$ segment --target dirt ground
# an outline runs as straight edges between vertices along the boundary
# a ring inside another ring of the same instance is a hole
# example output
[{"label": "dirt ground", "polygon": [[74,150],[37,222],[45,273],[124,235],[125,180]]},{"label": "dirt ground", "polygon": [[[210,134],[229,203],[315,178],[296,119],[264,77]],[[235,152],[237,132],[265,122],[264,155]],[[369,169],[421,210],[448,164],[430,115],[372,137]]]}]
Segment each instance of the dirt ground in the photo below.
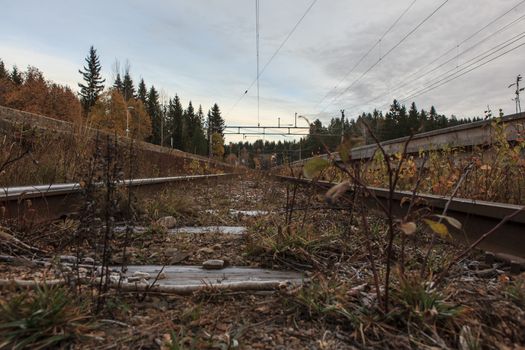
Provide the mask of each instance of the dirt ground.
[{"label": "dirt ground", "polygon": [[[445,281],[435,285],[432,278],[418,279],[416,273],[421,262],[419,258],[429,243],[429,237],[409,238],[410,246],[406,254],[411,257],[404,278],[393,271],[394,281],[391,294],[391,307],[387,312],[378,309],[370,261],[356,217],[345,203],[328,207],[319,191],[280,182],[260,175],[245,175],[240,178],[173,187],[150,198],[141,198],[136,201],[137,225],[146,227],[146,232],[133,232],[126,251],[128,264],[159,264],[199,265],[209,259],[221,259],[230,266],[247,266],[302,271],[312,278],[305,286],[258,292],[229,292],[210,289],[183,296],[155,293],[107,293],[102,311],[95,315],[93,302],[89,306],[90,328],[80,337],[74,337],[61,345],[67,348],[128,349],[322,349],[403,348],[519,349],[525,347],[525,276],[512,274],[504,263],[486,264],[478,251],[455,267]],[[33,255],[73,255],[78,246],[63,237],[77,230],[79,219],[72,218],[39,226],[31,232],[21,232],[15,227],[4,226],[14,236],[42,251]],[[68,272],[52,262],[43,267],[17,260],[0,262],[0,279],[55,280]],[[165,216],[174,216],[177,226],[245,226],[248,232],[243,235],[219,234],[170,234],[157,221]],[[463,248],[445,240],[435,247],[429,266],[437,275],[448,260]],[[381,234],[382,222],[370,216],[373,250],[379,255],[384,248]],[[4,285],[0,290],[3,308],[24,289]],[[72,298],[89,301],[97,298],[93,291],[84,286],[71,292]],[[112,264],[122,264],[124,256],[117,240],[123,236],[122,232],[115,239]],[[231,213],[230,209],[243,210],[264,210],[263,215],[253,216]],[[83,257],[99,260],[89,245],[81,243]],[[385,267],[383,259],[373,257],[378,269]],[[15,249],[16,255],[29,255],[20,252]]]}]

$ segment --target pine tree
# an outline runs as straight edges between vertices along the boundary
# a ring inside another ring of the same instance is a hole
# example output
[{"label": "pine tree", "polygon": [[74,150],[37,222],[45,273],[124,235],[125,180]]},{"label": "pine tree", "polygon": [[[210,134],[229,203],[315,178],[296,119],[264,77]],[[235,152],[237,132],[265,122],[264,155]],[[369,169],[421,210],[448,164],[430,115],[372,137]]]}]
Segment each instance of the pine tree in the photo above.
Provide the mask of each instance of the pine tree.
[{"label": "pine tree", "polygon": [[159,95],[154,86],[151,86],[147,96],[146,110],[151,120],[152,132],[150,142],[156,144],[161,144],[161,139],[162,115],[159,100]]},{"label": "pine tree", "polygon": [[123,83],[121,78],[120,73],[117,73],[116,79],[115,80],[113,84],[113,88],[115,88],[118,92],[122,94],[123,92]]},{"label": "pine tree", "polygon": [[9,73],[5,67],[4,63],[0,58],[0,80],[5,78],[9,78]]},{"label": "pine tree", "polygon": [[175,149],[183,150],[184,146],[183,141],[183,116],[184,112],[178,95],[175,95],[176,98],[170,99],[169,103],[168,118],[168,131],[172,140],[172,144]]},{"label": "pine tree", "polygon": [[19,86],[23,84],[23,77],[21,73],[19,72],[17,67],[15,66],[14,65],[11,73],[10,78],[10,79],[14,84]]},{"label": "pine tree", "polygon": [[145,104],[146,104],[147,98],[147,89],[145,83],[143,79],[141,79],[139,84],[138,87],[137,98],[143,102]]},{"label": "pine tree", "polygon": [[411,130],[415,133],[417,133],[421,127],[422,125],[420,121],[420,116],[416,105],[415,102],[412,102],[408,115],[408,120],[409,130]]},{"label": "pine tree", "polygon": [[437,123],[438,115],[434,106],[431,106],[430,113],[429,111],[428,126],[427,131],[433,130],[437,128]]},{"label": "pine tree", "polygon": [[209,114],[211,125],[211,131],[214,133],[218,133],[223,137],[224,137],[224,133],[225,123],[221,115],[221,113],[218,105],[215,103],[212,108]]},{"label": "pine tree", "polygon": [[128,70],[127,72],[126,70],[122,84],[122,94],[127,102],[130,99],[135,97],[135,89],[133,83],[133,81]]},{"label": "pine tree", "polygon": [[188,107],[184,112],[184,119],[183,117],[184,125],[184,132],[183,137],[184,151],[195,152],[192,142],[193,140],[196,127],[196,120],[193,106],[190,100]]},{"label": "pine tree", "polygon": [[83,67],[83,71],[79,69],[79,72],[83,77],[85,84],[80,83],[77,85],[81,88],[80,92],[80,96],[85,115],[87,115],[92,107],[96,102],[102,90],[103,92],[105,79],[102,79],[101,74],[101,66],[99,58],[93,46],[91,45],[88,56],[85,60],[88,65]]},{"label": "pine tree", "polygon": [[194,128],[195,128],[192,140],[192,143],[196,154],[205,155],[207,154],[208,143],[203,129],[204,125],[204,113],[200,104],[198,111],[195,117]]}]

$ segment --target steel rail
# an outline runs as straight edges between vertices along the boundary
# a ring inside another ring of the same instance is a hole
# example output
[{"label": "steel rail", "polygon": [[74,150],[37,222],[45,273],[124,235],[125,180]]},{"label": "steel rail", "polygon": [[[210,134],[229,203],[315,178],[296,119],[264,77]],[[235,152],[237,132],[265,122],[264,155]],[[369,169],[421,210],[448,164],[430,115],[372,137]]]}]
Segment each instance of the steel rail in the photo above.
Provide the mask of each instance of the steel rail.
[{"label": "steel rail", "polygon": [[[8,187],[9,188],[0,188],[0,218],[22,220],[28,222],[40,222],[78,215],[82,210],[82,203],[86,200],[82,193],[82,186],[78,183],[66,183],[60,184]],[[151,197],[157,192],[172,184],[184,182],[188,182],[212,180],[217,180],[235,175],[231,173],[224,174],[196,175],[151,178],[131,179],[116,182],[117,186],[122,187],[135,188],[134,192],[137,196],[144,197]],[[94,184],[97,188],[101,188],[105,185],[100,182]]]},{"label": "steel rail", "polygon": [[[5,187],[0,189],[0,202],[5,201],[9,201],[21,199],[26,199],[42,197],[47,197],[78,193],[82,191],[81,183],[64,183],[62,184],[32,185],[28,186]],[[130,179],[115,182],[120,186],[125,186],[132,187],[149,185],[164,184],[173,182],[190,181],[209,179],[217,179],[223,177],[227,177],[233,175],[230,173],[224,174],[193,175],[183,176],[164,177],[152,178]],[[104,184],[102,182],[98,182],[94,185],[101,188]]]},{"label": "steel rail", "polygon": [[[493,234],[480,244],[480,248],[488,251],[498,253],[508,261],[517,261],[525,269],[525,206],[461,198],[452,198],[445,196],[418,193],[417,198],[434,213],[441,214],[443,209],[449,203],[447,215],[455,218],[463,224],[461,230],[451,228],[451,232],[454,238],[467,243],[471,243],[494,227],[506,217],[520,210],[522,211],[510,219]],[[401,206],[403,198],[412,198],[412,191],[394,191],[392,199],[395,203],[393,210],[396,216],[403,217],[406,213],[408,205]],[[389,195],[389,190],[385,188],[367,187],[370,192],[385,205],[388,201]],[[287,176],[272,175],[279,180],[309,185],[315,184],[311,180]],[[377,208],[377,203],[373,198],[362,196],[364,203],[369,208]],[[326,181],[315,181],[316,185],[325,190],[336,184]]]}]

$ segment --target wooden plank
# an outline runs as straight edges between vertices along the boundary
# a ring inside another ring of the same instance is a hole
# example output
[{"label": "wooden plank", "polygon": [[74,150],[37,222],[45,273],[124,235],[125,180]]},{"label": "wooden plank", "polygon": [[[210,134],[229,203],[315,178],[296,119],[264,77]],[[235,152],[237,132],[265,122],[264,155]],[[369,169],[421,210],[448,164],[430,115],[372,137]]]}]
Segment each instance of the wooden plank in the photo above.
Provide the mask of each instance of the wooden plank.
[{"label": "wooden plank", "polygon": [[[199,286],[212,285],[224,283],[264,282],[274,282],[276,283],[289,281],[293,283],[301,283],[305,279],[305,275],[301,273],[290,271],[284,271],[245,267],[229,267],[218,270],[206,270],[199,266],[184,266],[176,265],[164,267],[163,273],[166,278],[158,280],[156,284],[161,285],[184,285]],[[125,276],[130,277],[136,272],[145,272],[150,274],[150,284],[163,267],[159,265],[134,265],[129,266]]]}]

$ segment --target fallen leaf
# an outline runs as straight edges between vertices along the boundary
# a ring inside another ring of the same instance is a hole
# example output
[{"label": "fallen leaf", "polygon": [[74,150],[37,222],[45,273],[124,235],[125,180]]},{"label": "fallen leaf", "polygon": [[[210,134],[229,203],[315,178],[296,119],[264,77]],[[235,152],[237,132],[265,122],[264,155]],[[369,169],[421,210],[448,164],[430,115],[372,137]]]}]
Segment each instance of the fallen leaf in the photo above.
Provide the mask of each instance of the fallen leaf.
[{"label": "fallen leaf", "polygon": [[456,219],[452,217],[443,215],[436,214],[435,216],[442,219],[446,220],[450,225],[458,229],[460,229],[462,228],[462,224]]},{"label": "fallen leaf", "polygon": [[442,238],[449,238],[450,236],[448,229],[444,224],[428,219],[424,219],[423,221],[428,225],[433,232],[437,234]]},{"label": "fallen leaf", "polygon": [[417,228],[417,225],[413,222],[404,222],[399,224],[399,228],[403,233],[407,235],[411,235],[415,233]]}]

